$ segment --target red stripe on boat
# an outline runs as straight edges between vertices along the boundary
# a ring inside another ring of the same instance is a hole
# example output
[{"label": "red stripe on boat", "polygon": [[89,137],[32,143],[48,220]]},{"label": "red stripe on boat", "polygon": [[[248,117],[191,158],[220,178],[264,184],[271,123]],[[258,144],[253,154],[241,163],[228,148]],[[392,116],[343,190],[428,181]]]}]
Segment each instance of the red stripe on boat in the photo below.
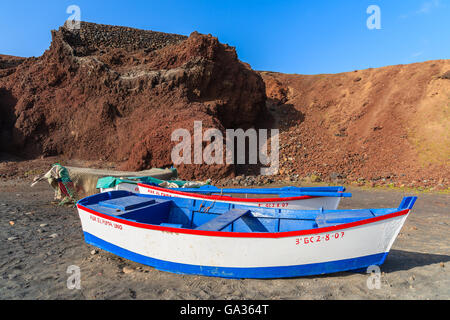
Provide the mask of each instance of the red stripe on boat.
[{"label": "red stripe on boat", "polygon": [[135,227],[145,229],[175,233],[207,236],[224,237],[247,238],[280,238],[289,237],[318,234],[342,230],[389,219],[405,215],[406,215],[411,211],[408,209],[376,217],[335,226],[314,229],[271,233],[251,233],[233,232],[211,231],[206,231],[190,229],[166,227],[135,222],[124,219],[122,219],[94,211],[79,204],[76,204],[78,208],[92,214],[108,220]]}]

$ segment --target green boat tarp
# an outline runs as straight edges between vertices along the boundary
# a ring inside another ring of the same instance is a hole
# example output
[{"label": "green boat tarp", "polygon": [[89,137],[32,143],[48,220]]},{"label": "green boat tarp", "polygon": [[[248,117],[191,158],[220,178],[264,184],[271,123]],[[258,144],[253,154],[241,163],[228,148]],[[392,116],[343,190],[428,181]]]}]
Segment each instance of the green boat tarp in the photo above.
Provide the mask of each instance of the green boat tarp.
[{"label": "green boat tarp", "polygon": [[97,184],[97,189],[104,189],[113,188],[121,183],[127,183],[134,184],[141,183],[174,188],[182,188],[186,186],[191,187],[189,188],[201,187],[202,185],[206,185],[210,183],[209,180],[203,183],[201,182],[195,182],[176,180],[161,180],[156,178],[150,177],[104,177],[98,179]]}]

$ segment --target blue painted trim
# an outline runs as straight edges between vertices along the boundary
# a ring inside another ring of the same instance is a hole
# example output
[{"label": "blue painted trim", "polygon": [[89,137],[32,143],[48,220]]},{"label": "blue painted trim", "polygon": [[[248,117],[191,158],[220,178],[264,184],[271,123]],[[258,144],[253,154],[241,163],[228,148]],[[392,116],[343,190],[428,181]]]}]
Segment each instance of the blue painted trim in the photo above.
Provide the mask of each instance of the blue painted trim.
[{"label": "blue painted trim", "polygon": [[170,262],[153,258],[138,254],[107,242],[89,233],[84,232],[85,241],[89,244],[96,246],[104,250],[126,259],[150,266],[162,271],[180,274],[193,274],[216,277],[242,279],[243,278],[282,278],[306,276],[332,273],[365,268],[371,265],[379,265],[383,264],[388,254],[384,253],[336,261],[295,266],[266,267],[252,268],[211,267],[185,264]]},{"label": "blue painted trim", "polygon": [[411,210],[413,207],[417,199],[416,195],[411,197],[404,197],[399,207],[400,210],[404,210],[406,209]]}]

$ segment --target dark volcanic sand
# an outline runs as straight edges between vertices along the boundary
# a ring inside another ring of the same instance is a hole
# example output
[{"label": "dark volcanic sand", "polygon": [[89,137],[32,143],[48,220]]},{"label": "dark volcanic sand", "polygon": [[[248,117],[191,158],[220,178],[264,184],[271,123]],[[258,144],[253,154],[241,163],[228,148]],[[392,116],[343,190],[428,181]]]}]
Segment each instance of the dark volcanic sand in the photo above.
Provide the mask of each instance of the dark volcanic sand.
[{"label": "dark volcanic sand", "polygon": [[[450,238],[449,195],[437,194],[420,194],[417,203],[395,243],[385,263],[381,268],[381,289],[369,290],[366,284],[369,274],[345,272],[329,275],[288,279],[260,280],[234,280],[167,273],[123,259],[101,250],[91,253],[95,248],[85,243],[76,209],[49,205],[54,193],[45,182],[33,188],[29,188],[29,181],[9,180],[0,183],[0,299],[450,299]],[[352,189],[353,197],[342,202],[341,208],[384,207],[393,207],[399,204],[404,194],[398,191],[371,191]],[[72,265],[79,266],[81,271],[81,289],[68,290],[67,285],[67,268]],[[16,240],[7,240],[15,236]]]}]

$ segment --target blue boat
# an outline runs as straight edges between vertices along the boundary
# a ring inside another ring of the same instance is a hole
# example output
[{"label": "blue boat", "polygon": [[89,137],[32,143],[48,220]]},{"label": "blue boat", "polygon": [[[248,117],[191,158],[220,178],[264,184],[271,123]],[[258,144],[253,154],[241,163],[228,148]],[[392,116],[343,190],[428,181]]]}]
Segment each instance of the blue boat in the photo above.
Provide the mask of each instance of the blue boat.
[{"label": "blue boat", "polygon": [[183,188],[170,189],[148,184],[138,183],[139,192],[143,194],[158,195],[173,197],[187,198],[208,201],[246,205],[260,207],[293,209],[300,210],[317,209],[321,208],[326,209],[337,209],[342,198],[347,197],[351,197],[351,193],[337,192],[326,192],[329,190],[343,190],[335,187],[327,188],[301,188],[297,187],[275,188],[234,189],[221,189],[211,186],[205,186],[195,190]]},{"label": "blue boat", "polygon": [[125,191],[114,191],[98,194],[80,200],[77,205],[86,242],[124,258],[168,272],[230,278],[279,278],[315,275],[366,268],[383,264],[417,197],[406,197],[397,208],[346,210],[296,210],[265,208],[194,199],[135,194]]}]

